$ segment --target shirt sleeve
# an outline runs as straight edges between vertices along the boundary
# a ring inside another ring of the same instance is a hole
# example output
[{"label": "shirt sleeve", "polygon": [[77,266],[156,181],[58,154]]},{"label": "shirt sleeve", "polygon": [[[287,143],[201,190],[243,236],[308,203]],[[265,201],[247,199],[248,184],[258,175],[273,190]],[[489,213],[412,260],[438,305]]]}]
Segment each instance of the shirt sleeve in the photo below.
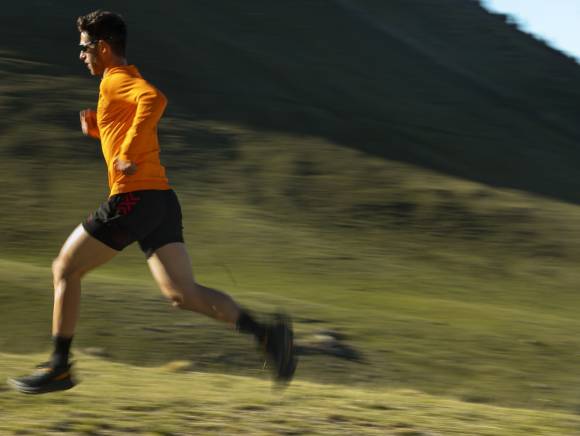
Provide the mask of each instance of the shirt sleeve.
[{"label": "shirt sleeve", "polygon": [[161,92],[142,78],[128,77],[118,78],[112,77],[104,80],[102,84],[105,92],[109,95],[112,100],[120,100],[132,105],[136,105],[135,115],[122,143],[120,149],[118,157],[123,160],[134,162],[139,150],[145,148],[147,142],[156,132],[157,125],[167,104],[167,99]]}]

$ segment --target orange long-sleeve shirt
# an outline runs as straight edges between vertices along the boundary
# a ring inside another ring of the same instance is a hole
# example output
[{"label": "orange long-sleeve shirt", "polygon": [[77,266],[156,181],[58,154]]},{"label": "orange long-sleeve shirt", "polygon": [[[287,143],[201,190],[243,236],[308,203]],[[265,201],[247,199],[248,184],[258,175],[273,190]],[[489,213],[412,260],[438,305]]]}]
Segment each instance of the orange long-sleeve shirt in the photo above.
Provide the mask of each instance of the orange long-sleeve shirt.
[{"label": "orange long-sleeve shirt", "polygon": [[[135,66],[128,65],[107,69],[101,82],[97,112],[98,137],[100,137],[103,153],[108,169],[108,178],[111,196],[116,194],[141,190],[165,190],[170,188],[165,172],[165,168],[161,165],[159,155],[159,143],[157,133],[157,125],[167,104],[167,99],[160,91],[144,80]],[[135,174],[127,176],[114,168],[114,161],[116,157],[137,164],[137,170]]]}]

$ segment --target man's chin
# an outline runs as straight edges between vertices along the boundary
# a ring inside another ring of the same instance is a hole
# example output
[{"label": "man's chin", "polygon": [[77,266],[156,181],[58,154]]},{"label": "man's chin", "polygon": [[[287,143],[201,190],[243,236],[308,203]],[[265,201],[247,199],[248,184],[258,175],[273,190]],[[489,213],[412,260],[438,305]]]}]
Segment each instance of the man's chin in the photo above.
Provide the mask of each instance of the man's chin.
[{"label": "man's chin", "polygon": [[89,68],[89,71],[92,76],[101,76],[103,74],[102,72],[95,69]]}]

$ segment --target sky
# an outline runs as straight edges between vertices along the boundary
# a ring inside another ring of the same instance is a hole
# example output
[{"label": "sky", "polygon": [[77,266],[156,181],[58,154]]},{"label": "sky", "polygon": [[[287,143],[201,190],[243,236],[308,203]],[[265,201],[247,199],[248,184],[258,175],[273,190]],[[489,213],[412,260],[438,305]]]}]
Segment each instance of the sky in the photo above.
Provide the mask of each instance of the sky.
[{"label": "sky", "polygon": [[483,0],[482,4],[489,9],[498,12],[509,14],[515,17],[521,29],[539,36],[552,46],[573,56],[580,62],[580,0]]}]

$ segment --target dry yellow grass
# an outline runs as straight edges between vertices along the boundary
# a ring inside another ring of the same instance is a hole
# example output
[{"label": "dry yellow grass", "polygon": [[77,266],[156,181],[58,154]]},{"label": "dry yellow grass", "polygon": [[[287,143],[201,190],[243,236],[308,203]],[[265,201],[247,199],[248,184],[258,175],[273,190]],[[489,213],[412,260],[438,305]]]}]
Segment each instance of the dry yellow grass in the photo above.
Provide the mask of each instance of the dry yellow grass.
[{"label": "dry yellow grass", "polygon": [[[274,390],[269,381],[251,378],[199,372],[174,373],[162,368],[142,368],[107,362],[82,354],[79,371],[82,382],[71,391],[41,396],[27,396],[1,387],[0,392],[0,435],[33,434],[95,435],[104,434],[183,435],[212,434],[291,435],[296,434],[331,435],[498,435],[563,435],[570,436],[580,434],[580,417],[569,414],[527,410],[466,403],[452,399],[433,396],[412,390],[367,390],[334,385],[323,385],[297,380],[285,391]],[[36,362],[41,356],[23,356],[0,354],[0,377],[14,375]]]}]

